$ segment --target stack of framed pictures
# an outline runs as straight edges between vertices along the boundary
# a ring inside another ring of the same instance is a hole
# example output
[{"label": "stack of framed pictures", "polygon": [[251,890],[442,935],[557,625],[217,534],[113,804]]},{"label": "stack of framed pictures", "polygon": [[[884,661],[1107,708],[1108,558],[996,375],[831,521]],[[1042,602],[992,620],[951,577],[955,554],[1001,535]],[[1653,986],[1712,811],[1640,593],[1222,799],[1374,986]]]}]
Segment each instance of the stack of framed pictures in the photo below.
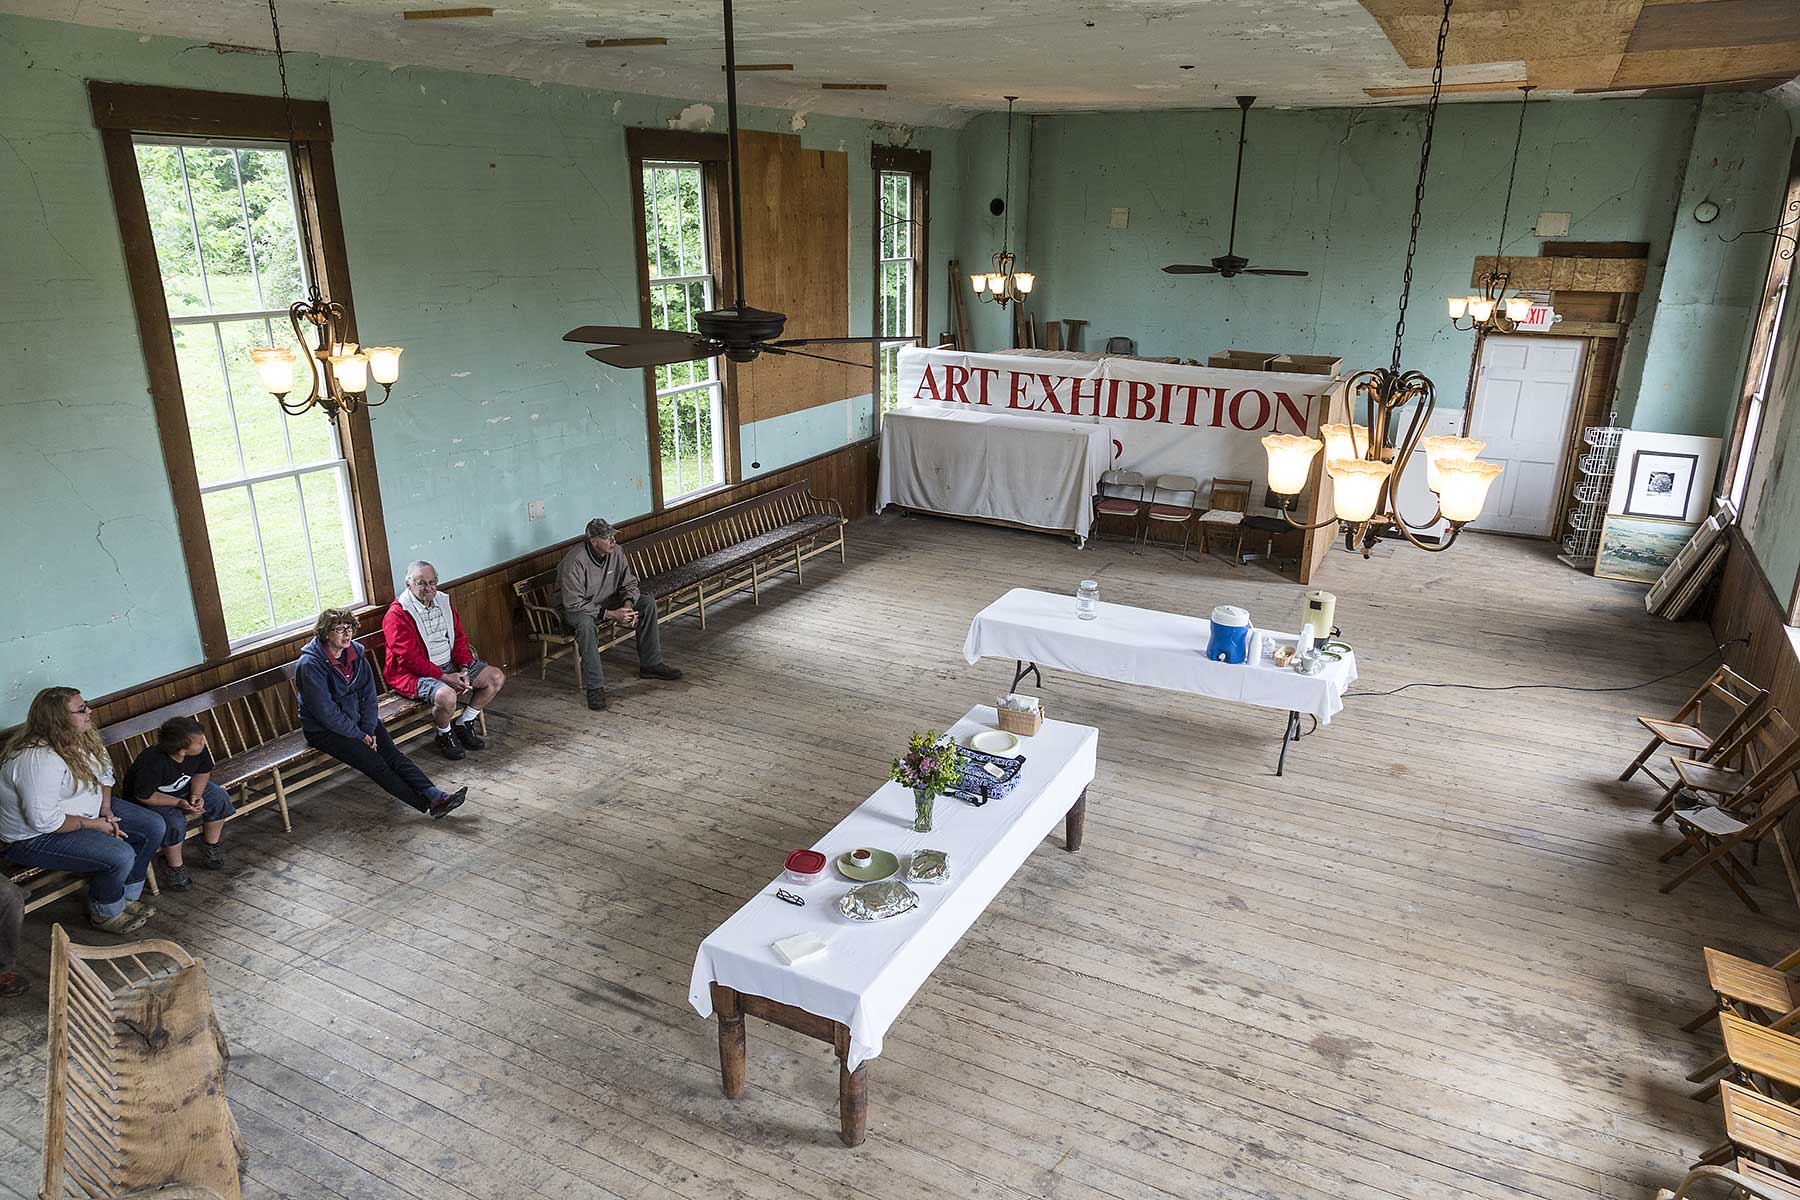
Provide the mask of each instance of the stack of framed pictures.
[{"label": "stack of framed pictures", "polygon": [[1657,582],[1700,527],[1700,523],[1666,518],[1610,513],[1604,517],[1594,570],[1595,577],[1649,584]]}]

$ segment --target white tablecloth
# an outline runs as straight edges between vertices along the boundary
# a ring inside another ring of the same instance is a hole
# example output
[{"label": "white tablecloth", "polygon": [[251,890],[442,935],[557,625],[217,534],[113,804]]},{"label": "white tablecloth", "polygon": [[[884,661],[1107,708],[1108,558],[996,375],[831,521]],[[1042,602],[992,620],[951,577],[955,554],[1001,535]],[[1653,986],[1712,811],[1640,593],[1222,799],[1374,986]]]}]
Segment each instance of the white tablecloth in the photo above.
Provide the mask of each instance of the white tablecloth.
[{"label": "white tablecloth", "polygon": [[[777,879],[703,941],[691,976],[690,1001],[703,1018],[712,1016],[711,982],[775,1000],[847,1025],[851,1036],[849,1069],[880,1054],[885,1033],[920,986],[1031,853],[1066,814],[1095,776],[1098,732],[1090,727],[1047,720],[1038,736],[1021,739],[1020,753],[1026,760],[1013,792],[978,808],[953,797],[937,798],[932,833],[913,833],[914,798],[909,790],[889,781],[814,845],[833,865],[840,854],[859,847],[883,848],[900,856],[903,874],[908,853],[921,848],[946,850],[952,877],[946,885],[912,885],[922,901],[914,911],[875,923],[854,922],[837,911],[836,900],[854,885],[828,864],[825,879],[805,887]],[[823,955],[789,966],[770,947],[774,941],[809,930],[830,943]],[[960,741],[973,732],[997,727],[995,709],[978,705],[948,731]],[[802,909],[775,898],[777,886],[806,897]]]},{"label": "white tablecloth", "polygon": [[[1211,632],[1207,619],[1101,602],[1096,620],[1080,620],[1073,594],[1057,595],[1029,589],[1013,589],[978,613],[971,624],[964,646],[965,660],[972,665],[984,656],[1019,660],[1099,678],[1197,694],[1230,701],[1313,715],[1324,725],[1343,708],[1342,693],[1357,676],[1354,654],[1348,652],[1312,677],[1270,663],[1232,664],[1209,661],[1205,655]],[[1274,634],[1292,642],[1295,634]]]},{"label": "white tablecloth", "polygon": [[1093,421],[1030,417],[935,406],[927,408],[899,408],[884,416],[876,511],[891,503],[929,512],[999,520],[1050,530],[1071,530],[1085,540],[1092,520],[1091,500],[1111,460],[1111,440],[1105,427]]}]

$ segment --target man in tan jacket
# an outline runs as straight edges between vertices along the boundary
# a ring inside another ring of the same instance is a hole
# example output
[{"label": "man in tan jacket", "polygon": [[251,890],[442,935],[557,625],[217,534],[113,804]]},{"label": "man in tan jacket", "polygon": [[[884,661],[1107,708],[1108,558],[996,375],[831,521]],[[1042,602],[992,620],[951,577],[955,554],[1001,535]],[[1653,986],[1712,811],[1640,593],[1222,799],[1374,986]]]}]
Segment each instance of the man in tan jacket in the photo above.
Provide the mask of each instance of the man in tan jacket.
[{"label": "man in tan jacket", "polygon": [[635,631],[641,678],[680,680],[682,672],[663,663],[655,597],[641,593],[639,582],[618,542],[614,528],[604,519],[596,518],[587,522],[585,539],[565,554],[558,573],[564,623],[577,637],[582,679],[589,709],[605,710],[604,673],[598,646],[598,627],[604,621]]}]

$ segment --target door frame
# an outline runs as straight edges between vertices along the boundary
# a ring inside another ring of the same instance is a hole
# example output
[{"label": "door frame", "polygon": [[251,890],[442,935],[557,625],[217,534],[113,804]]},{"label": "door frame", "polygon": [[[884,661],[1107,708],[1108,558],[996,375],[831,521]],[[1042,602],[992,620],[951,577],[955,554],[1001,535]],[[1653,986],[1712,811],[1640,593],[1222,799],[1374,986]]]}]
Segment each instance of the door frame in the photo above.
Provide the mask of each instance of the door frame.
[{"label": "door frame", "polygon": [[1570,474],[1573,469],[1576,448],[1584,423],[1581,419],[1587,394],[1594,355],[1594,338],[1570,334],[1558,335],[1554,327],[1549,331],[1477,332],[1471,389],[1465,406],[1464,436],[1471,436],[1476,409],[1474,400],[1483,371],[1483,356],[1490,337],[1516,339],[1525,342],[1549,339],[1578,343],[1580,347],[1581,363],[1574,379],[1565,418],[1565,424],[1555,477],[1553,501],[1548,532],[1540,534],[1487,529],[1471,524],[1474,532],[1559,542],[1568,507]]}]

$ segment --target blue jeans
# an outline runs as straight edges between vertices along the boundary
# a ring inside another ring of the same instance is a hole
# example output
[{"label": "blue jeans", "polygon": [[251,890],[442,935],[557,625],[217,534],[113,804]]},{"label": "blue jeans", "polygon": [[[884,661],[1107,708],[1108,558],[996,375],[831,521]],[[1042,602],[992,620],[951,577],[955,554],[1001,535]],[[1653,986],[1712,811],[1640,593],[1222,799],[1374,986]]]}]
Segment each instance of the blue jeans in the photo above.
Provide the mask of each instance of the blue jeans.
[{"label": "blue jeans", "polygon": [[[181,844],[185,841],[190,815],[179,806],[155,806],[114,797],[113,812],[122,818],[128,808],[145,815],[162,826],[157,847],[164,848]],[[222,821],[234,815],[235,809],[226,790],[220,785],[209,782],[203,792],[203,810],[201,816],[203,822]]]},{"label": "blue jeans", "polygon": [[162,838],[163,824],[135,805],[123,803],[114,811],[126,836],[120,839],[93,829],[49,833],[6,845],[5,857],[16,864],[89,875],[88,902],[91,917],[101,921],[120,915],[126,902],[141,896],[148,865]]}]

